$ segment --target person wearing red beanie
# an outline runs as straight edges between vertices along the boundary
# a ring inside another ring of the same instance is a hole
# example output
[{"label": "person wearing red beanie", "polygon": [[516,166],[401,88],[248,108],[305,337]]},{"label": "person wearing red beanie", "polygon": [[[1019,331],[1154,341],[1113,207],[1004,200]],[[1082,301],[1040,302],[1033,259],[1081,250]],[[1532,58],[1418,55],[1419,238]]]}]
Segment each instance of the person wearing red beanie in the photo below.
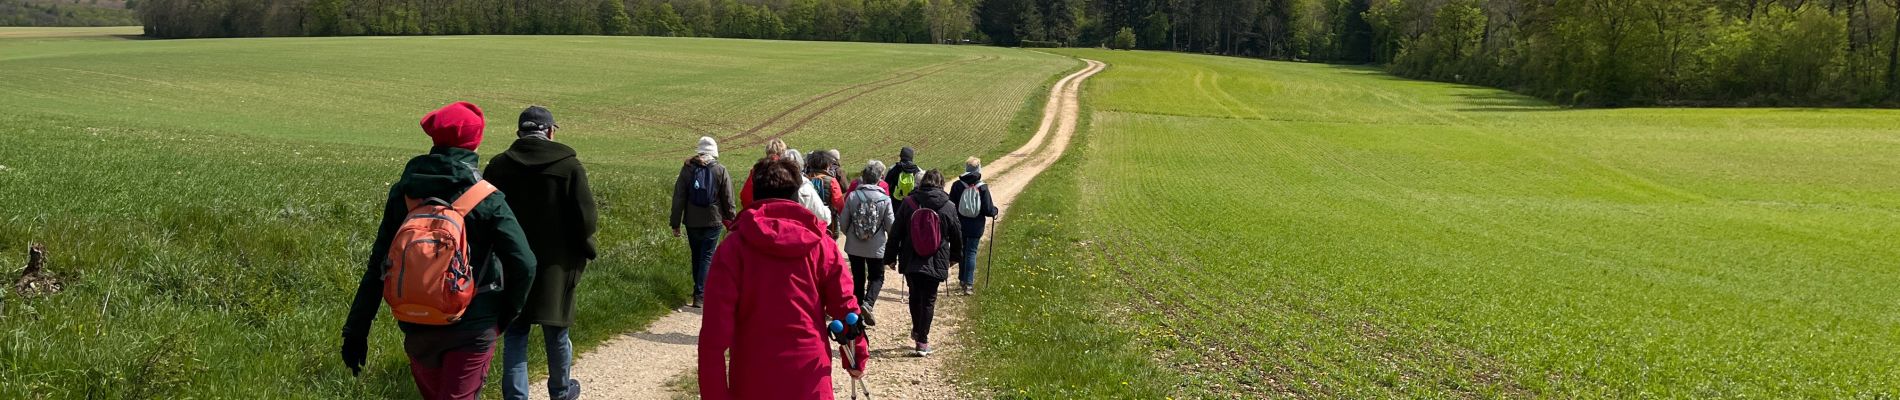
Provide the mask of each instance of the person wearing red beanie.
[{"label": "person wearing red beanie", "polygon": [[422,119],[421,126],[425,133],[432,139],[435,146],[459,148],[476,151],[482,142],[485,123],[482,110],[474,104],[458,101],[431,112]]},{"label": "person wearing red beanie", "polygon": [[[477,291],[458,320],[442,326],[398,321],[397,326],[404,334],[403,350],[410,360],[409,368],[423,399],[474,399],[484,383],[500,328],[515,320],[535,283],[537,260],[515,215],[502,192],[492,192],[468,210],[464,217],[467,255]],[[383,304],[384,279],[394,236],[410,214],[409,201],[438,198],[452,203],[483,180],[475,170],[480,160],[475,150],[480,145],[484,124],[481,110],[473,104],[458,101],[428,114],[420,123],[435,145],[425,154],[412,158],[387,194],[383,217],[342,332],[342,359],[354,374],[366,365],[369,330]]]}]

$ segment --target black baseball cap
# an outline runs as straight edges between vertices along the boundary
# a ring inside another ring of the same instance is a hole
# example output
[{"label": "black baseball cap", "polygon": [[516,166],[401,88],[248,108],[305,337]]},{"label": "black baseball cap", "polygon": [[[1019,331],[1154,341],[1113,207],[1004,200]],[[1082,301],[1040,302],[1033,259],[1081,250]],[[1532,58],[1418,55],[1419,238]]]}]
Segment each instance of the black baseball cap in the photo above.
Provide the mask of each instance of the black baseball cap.
[{"label": "black baseball cap", "polygon": [[537,106],[530,106],[521,113],[519,119],[519,131],[526,132],[544,132],[558,127],[552,115],[551,111],[544,107],[536,105]]}]

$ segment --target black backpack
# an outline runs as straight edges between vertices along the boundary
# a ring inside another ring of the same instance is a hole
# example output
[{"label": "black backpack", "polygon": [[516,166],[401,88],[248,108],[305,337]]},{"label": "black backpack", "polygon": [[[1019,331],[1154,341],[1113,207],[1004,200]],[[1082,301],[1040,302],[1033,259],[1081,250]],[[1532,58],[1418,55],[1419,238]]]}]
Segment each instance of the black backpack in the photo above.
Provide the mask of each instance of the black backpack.
[{"label": "black backpack", "polygon": [[696,165],[693,174],[692,186],[689,190],[688,200],[692,204],[699,207],[709,207],[713,205],[716,197],[714,173],[710,165]]}]

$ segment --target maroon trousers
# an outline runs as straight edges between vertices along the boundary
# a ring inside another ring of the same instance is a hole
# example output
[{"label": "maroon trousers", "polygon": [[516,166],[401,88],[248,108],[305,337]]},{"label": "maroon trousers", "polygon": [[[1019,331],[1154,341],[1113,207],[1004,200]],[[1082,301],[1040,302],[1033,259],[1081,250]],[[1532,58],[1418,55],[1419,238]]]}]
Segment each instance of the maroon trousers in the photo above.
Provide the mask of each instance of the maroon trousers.
[{"label": "maroon trousers", "polygon": [[454,351],[443,353],[439,367],[430,368],[418,363],[411,362],[411,371],[422,397],[429,400],[473,400],[480,393],[493,355],[492,350],[483,352],[468,352]]}]

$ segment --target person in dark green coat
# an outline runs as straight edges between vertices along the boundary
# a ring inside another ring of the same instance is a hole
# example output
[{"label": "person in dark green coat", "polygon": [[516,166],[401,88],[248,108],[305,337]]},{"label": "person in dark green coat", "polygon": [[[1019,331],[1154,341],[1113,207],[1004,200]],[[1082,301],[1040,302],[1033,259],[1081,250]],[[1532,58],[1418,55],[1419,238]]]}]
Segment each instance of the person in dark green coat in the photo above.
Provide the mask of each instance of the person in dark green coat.
[{"label": "person in dark green coat", "polygon": [[[486,375],[498,329],[514,319],[526,300],[535,278],[536,257],[504,194],[496,191],[465,214],[465,239],[474,274],[477,293],[459,320],[449,325],[423,325],[399,321],[397,325],[404,333],[404,349],[411,362],[411,372],[424,399],[474,399]],[[430,113],[422,122],[422,127],[435,143],[428,153],[409,160],[399,180],[390,187],[383,210],[383,217],[342,332],[342,358],[354,374],[366,363],[369,329],[382,306],[385,266],[392,240],[408,214],[406,199],[454,199],[481,180],[476,171],[480,156],[474,151],[482,141],[483,119],[479,107],[461,101]]]},{"label": "person in dark green coat", "polygon": [[584,168],[573,148],[552,140],[558,126],[548,109],[532,105],[521,114],[517,139],[508,150],[494,159],[485,171],[486,178],[509,196],[508,203],[517,214],[539,263],[535,283],[522,314],[504,333],[502,394],[506,400],[524,400],[528,398],[529,382],[526,355],[528,336],[533,325],[542,325],[545,350],[549,366],[548,398],[559,400],[577,398],[580,393],[580,383],[569,376],[573,356],[568,331],[574,320],[576,288],[588,261],[597,257],[594,236],[597,225],[596,208]]}]

